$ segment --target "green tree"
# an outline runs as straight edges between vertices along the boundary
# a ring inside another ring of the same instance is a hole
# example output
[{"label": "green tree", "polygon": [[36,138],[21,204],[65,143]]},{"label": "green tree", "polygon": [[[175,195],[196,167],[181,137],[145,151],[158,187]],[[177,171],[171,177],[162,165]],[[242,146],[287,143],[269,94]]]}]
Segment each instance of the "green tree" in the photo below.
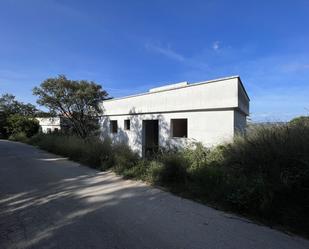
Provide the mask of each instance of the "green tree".
[{"label": "green tree", "polygon": [[31,118],[17,114],[12,114],[14,115],[10,115],[7,120],[7,128],[6,126],[7,132],[8,134],[13,135],[22,133],[26,135],[26,137],[30,137],[36,134],[39,130],[39,123],[35,118]]},{"label": "green tree", "polygon": [[8,129],[8,119],[11,115],[15,115],[16,114],[21,115],[25,117],[33,118],[36,114],[37,110],[35,106],[31,104],[26,104],[22,102],[20,102],[16,100],[14,95],[10,94],[3,94],[0,98],[0,137],[5,138],[6,138],[11,134],[7,131],[12,129]]},{"label": "green tree", "polygon": [[294,118],[291,120],[289,122],[290,125],[295,125],[308,126],[309,128],[309,116],[300,116],[295,118]]},{"label": "green tree", "polygon": [[60,75],[57,77],[47,79],[41,83],[40,87],[35,87],[32,93],[38,97],[37,103],[48,108],[52,112],[65,117],[78,135],[83,138],[88,136],[98,129],[98,119],[103,111],[99,104],[108,97],[108,93],[103,90],[101,86],[91,81],[91,82],[84,80],[68,80],[65,75]]}]

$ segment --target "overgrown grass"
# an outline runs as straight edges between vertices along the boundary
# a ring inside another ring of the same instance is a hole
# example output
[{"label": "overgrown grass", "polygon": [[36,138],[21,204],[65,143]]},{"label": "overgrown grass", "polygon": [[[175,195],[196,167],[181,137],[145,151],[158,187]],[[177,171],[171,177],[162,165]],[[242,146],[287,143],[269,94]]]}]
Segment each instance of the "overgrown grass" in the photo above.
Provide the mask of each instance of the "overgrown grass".
[{"label": "overgrown grass", "polygon": [[71,160],[80,162],[94,168],[102,169],[106,169],[111,167],[114,163],[114,159],[111,144],[109,140],[102,141],[95,137],[84,139],[74,136],[67,136],[59,134],[40,134],[32,137],[27,143],[38,146],[43,149],[56,154],[68,157]]},{"label": "overgrown grass", "polygon": [[107,140],[103,142],[95,138],[84,140],[76,137],[56,135],[41,135],[33,137],[30,142],[44,149],[64,156],[102,170],[112,168],[116,173],[128,178],[140,179],[166,188],[174,192],[203,202],[207,202],[226,209],[253,217],[267,223],[281,226],[309,237],[309,126],[297,124],[266,127],[259,127],[249,130],[246,136],[236,137],[233,143],[223,145],[210,149],[204,147],[200,144],[196,144],[181,151],[167,151],[160,153],[154,158],[150,160],[143,160],[126,146],[121,144],[113,145]]}]

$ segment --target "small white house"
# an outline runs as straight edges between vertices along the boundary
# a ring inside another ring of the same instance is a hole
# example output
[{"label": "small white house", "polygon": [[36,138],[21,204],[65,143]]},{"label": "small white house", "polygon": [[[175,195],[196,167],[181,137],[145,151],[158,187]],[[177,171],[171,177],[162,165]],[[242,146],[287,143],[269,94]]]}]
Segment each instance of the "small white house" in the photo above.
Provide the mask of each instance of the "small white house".
[{"label": "small white house", "polygon": [[53,132],[60,131],[61,127],[61,122],[60,117],[39,117],[35,119],[39,120],[40,130],[42,133],[49,133]]},{"label": "small white house", "polygon": [[246,125],[246,118],[249,114],[249,98],[239,76],[224,78],[190,84],[184,82],[151,89],[148,92],[136,95],[107,100],[102,103],[104,114],[102,120],[102,130],[103,136],[108,136],[115,142],[123,142],[128,144],[133,150],[138,151],[142,156],[155,150],[160,147],[171,146],[183,146],[191,142],[201,142],[208,147],[219,144],[226,141],[231,141],[237,132],[244,132]]}]

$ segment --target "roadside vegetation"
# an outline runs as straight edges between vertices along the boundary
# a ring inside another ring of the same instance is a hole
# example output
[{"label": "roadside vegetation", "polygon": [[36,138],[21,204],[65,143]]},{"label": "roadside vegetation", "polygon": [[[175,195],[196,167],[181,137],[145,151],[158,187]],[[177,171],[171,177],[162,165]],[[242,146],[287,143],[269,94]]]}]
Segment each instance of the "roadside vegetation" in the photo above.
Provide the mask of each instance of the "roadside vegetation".
[{"label": "roadside vegetation", "polygon": [[34,105],[30,104],[26,104],[22,102],[17,101],[14,95],[8,94],[3,94],[0,98],[0,138],[5,139],[10,138],[8,139],[15,140],[24,141],[35,134],[39,131],[39,124],[35,117],[39,112]]},{"label": "roadside vegetation", "polygon": [[28,142],[41,148],[101,170],[111,169],[118,174],[128,178],[139,179],[164,188],[176,194],[210,204],[214,206],[239,213],[261,221],[269,225],[273,225],[308,236],[309,232],[309,126],[308,119],[301,118],[284,125],[260,126],[249,128],[246,136],[239,136],[231,143],[208,149],[199,144],[194,144],[190,147],[180,150],[164,150],[151,159],[142,159],[128,147],[122,144],[112,144],[107,140],[102,141],[96,138],[83,139],[76,136],[68,136],[59,134],[37,135],[31,138]]}]

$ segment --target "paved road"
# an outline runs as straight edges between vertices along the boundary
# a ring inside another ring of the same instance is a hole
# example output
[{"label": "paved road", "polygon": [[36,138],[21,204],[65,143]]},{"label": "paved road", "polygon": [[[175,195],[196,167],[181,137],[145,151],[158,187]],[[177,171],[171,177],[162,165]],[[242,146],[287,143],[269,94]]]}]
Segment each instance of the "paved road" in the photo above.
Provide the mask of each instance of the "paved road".
[{"label": "paved road", "polygon": [[83,248],[115,248],[119,249],[176,248],[205,248],[266,249],[271,248],[286,249],[309,248],[309,241],[297,237],[293,237],[265,227],[254,224],[247,220],[180,198],[138,182],[123,180],[110,172],[99,172],[37,149],[27,145],[0,140],[0,249],[21,248],[35,248],[39,249],[50,248],[78,249]]}]

